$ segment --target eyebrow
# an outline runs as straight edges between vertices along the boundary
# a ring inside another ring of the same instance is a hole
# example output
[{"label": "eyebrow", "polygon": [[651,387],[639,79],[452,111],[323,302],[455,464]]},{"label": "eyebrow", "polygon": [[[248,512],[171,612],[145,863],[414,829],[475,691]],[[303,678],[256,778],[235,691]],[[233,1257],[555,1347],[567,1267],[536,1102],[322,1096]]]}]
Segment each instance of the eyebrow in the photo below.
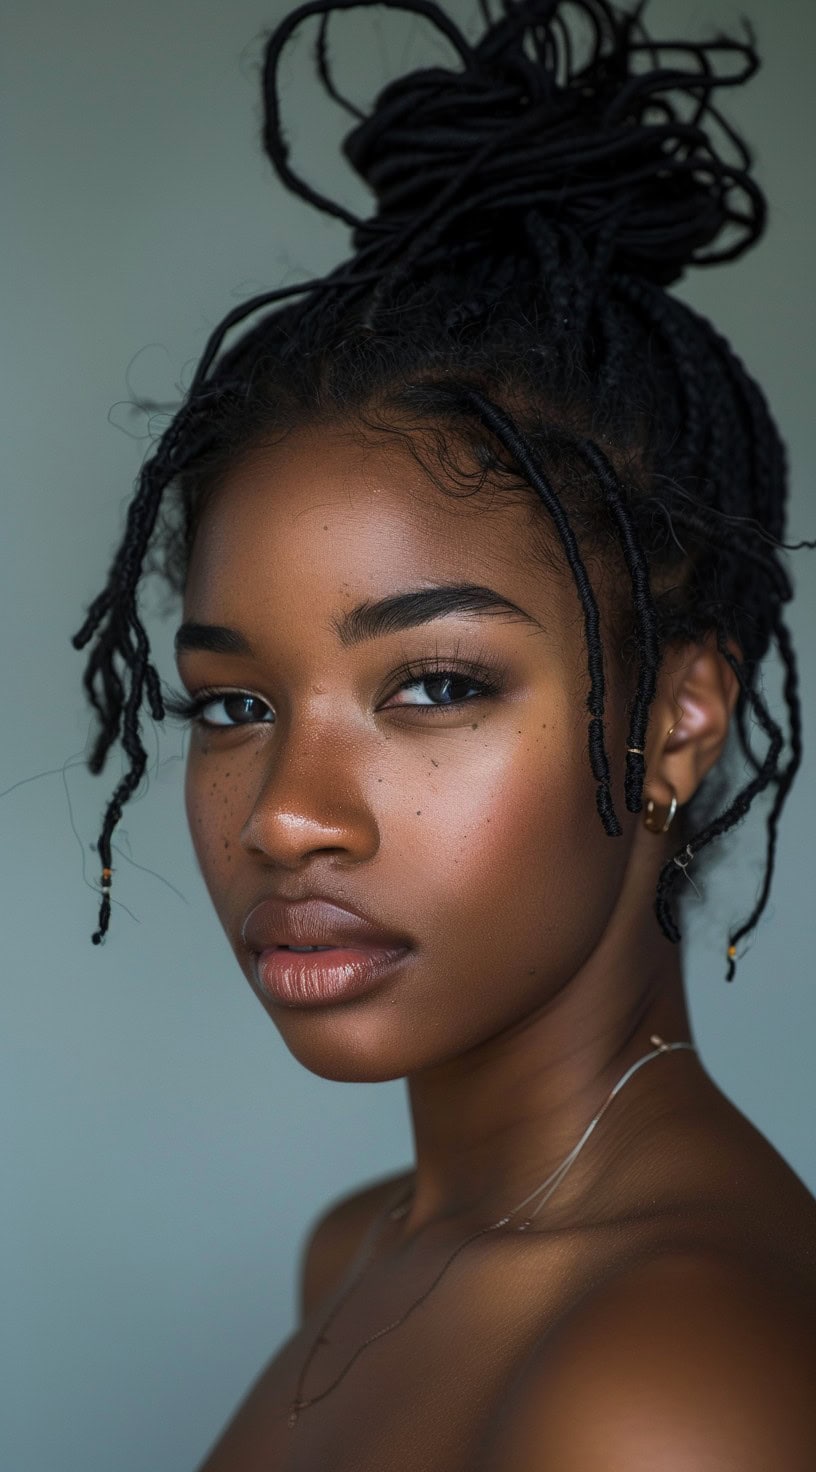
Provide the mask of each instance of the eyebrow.
[{"label": "eyebrow", "polygon": [[[375,601],[364,601],[329,622],[341,645],[346,648],[452,615],[499,616],[511,621],[528,623],[543,632],[543,625],[525,610],[489,587],[468,583],[450,583],[406,590]],[[176,653],[198,650],[224,654],[253,655],[252,646],[242,633],[224,626],[187,622],[180,627],[175,637]]]}]

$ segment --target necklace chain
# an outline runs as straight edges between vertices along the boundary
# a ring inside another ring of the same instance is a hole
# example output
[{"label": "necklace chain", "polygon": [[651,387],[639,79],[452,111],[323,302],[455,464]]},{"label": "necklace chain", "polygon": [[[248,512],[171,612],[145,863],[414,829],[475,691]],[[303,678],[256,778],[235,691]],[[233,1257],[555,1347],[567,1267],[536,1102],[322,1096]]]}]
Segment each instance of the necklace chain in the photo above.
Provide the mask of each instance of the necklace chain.
[{"label": "necklace chain", "polygon": [[337,1376],[324,1389],[313,1396],[304,1398],[301,1393],[308,1370],[321,1345],[327,1342],[326,1332],[363,1277],[373,1259],[387,1222],[407,1213],[413,1193],[413,1187],[400,1191],[395,1203],[386,1206],[373,1225],[371,1246],[347,1286],[326,1317],[308,1352],[300,1371],[288,1418],[290,1429],[295,1426],[301,1412],[325,1398],[340,1384],[364,1350],[386,1335],[397,1330],[430,1295],[463,1249],[482,1236],[510,1225],[516,1215],[540,1196],[540,1200],[512,1230],[519,1232],[526,1231],[563,1179],[617,1094],[635,1073],[650,1060],[662,1054],[683,1049],[697,1051],[689,1041],[666,1043],[657,1035],[652,1035],[653,1050],[639,1058],[620,1077],[607,1095],[601,1107],[585,1129],[577,1143],[549,1176],[505,1216],[469,1234],[453,1249],[428,1287],[397,1319],[379,1329],[360,1344]]}]

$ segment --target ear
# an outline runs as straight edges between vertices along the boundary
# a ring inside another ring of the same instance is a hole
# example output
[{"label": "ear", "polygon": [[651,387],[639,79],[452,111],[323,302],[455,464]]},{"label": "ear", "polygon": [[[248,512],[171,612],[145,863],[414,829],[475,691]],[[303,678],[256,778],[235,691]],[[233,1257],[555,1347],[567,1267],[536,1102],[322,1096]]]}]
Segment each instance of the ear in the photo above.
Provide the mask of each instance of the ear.
[{"label": "ear", "polygon": [[[712,631],[703,642],[674,646],[666,653],[659,675],[646,739],[644,796],[665,805],[670,802],[673,788],[680,806],[690,801],[703,779],[721,756],[727,740],[731,717],[739,695],[739,680],[717,647],[716,634]],[[743,653],[734,641],[728,641],[727,648],[740,661]]]}]

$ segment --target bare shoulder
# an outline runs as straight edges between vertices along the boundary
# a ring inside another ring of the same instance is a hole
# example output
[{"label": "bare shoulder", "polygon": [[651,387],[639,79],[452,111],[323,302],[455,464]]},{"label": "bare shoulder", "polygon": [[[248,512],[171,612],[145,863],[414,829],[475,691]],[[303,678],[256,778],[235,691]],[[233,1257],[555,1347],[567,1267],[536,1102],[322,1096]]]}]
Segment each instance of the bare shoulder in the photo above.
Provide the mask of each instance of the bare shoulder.
[{"label": "bare shoulder", "polygon": [[[396,1194],[401,1181],[407,1181],[413,1172],[402,1172],[380,1179],[330,1202],[307,1231],[301,1253],[300,1268],[300,1314],[304,1319],[329,1294],[352,1260],[372,1224],[392,1194]],[[297,1327],[290,1339],[278,1350],[259,1374],[201,1466],[198,1472],[251,1472],[276,1465],[273,1450],[281,1421],[281,1381],[288,1383],[288,1358],[299,1333]]]},{"label": "bare shoulder", "polygon": [[546,1332],[518,1373],[502,1407],[482,1469],[489,1472],[633,1472],[660,1467],[661,1472],[791,1472],[811,1472],[816,1463],[816,1293],[810,1283],[755,1260],[713,1249],[671,1250],[626,1267],[590,1289]]},{"label": "bare shoulder", "polygon": [[368,1230],[391,1197],[397,1193],[401,1182],[408,1183],[413,1172],[405,1171],[389,1175],[330,1202],[308,1230],[301,1252],[300,1267],[300,1307],[303,1320],[331,1292],[354,1257]]}]

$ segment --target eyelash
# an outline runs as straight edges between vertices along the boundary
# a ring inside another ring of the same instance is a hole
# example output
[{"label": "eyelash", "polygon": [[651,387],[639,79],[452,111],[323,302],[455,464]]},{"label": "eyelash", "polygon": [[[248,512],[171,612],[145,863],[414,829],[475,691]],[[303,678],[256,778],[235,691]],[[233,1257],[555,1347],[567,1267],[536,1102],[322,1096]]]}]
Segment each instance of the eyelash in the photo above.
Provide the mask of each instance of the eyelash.
[{"label": "eyelash", "polygon": [[[477,692],[476,696],[432,705],[400,706],[393,708],[419,710],[434,715],[451,710],[458,710],[477,699],[491,698],[500,695],[506,673],[491,659],[484,659],[481,665],[471,661],[453,661],[439,657],[413,661],[406,661],[393,672],[392,677],[401,681],[390,693],[389,698],[406,687],[443,676],[465,678]],[[231,730],[246,725],[271,724],[265,721],[253,722],[208,722],[202,718],[202,712],[213,701],[232,695],[253,695],[250,691],[212,687],[203,689],[194,696],[188,697],[176,691],[164,700],[166,713],[183,724],[198,724],[209,730]]]}]

